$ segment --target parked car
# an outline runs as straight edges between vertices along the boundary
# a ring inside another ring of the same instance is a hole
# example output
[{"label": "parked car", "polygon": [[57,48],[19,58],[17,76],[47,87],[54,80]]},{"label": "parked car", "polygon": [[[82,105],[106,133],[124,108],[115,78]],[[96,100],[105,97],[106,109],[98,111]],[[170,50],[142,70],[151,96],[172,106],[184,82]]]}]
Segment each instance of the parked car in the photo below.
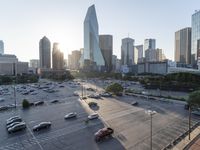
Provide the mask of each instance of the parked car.
[{"label": "parked car", "polygon": [[73,94],[74,96],[78,96],[80,95],[76,92],[74,92]]},{"label": "parked car", "polygon": [[96,107],[97,105],[97,103],[95,102],[90,102],[88,103],[89,107]]},{"label": "parked car", "polygon": [[138,105],[138,102],[137,101],[133,101],[131,104],[131,105],[136,106]]},{"label": "parked car", "polygon": [[96,119],[100,116],[96,113],[94,113],[88,116],[88,118],[89,120]]},{"label": "parked car", "polygon": [[[15,122],[6,126],[7,128],[8,129],[20,123],[22,123],[20,120],[19,122]],[[25,122],[24,121],[24,123],[25,123]]]},{"label": "parked car", "polygon": [[85,88],[89,91],[96,91],[92,88]]},{"label": "parked car", "polygon": [[44,104],[44,101],[39,101],[34,103],[35,106],[42,105]]},{"label": "parked car", "polygon": [[51,103],[58,103],[60,101],[56,99],[57,100],[52,100]]},{"label": "parked car", "polygon": [[96,94],[92,94],[87,97],[92,98],[99,99],[100,97],[100,95]]},{"label": "parked car", "polygon": [[22,118],[19,116],[14,116],[6,120],[7,123],[14,119],[18,118]]},{"label": "parked car", "polygon": [[108,127],[109,128],[103,128],[99,130],[95,133],[95,141],[97,142],[105,138],[106,137],[107,137],[111,136],[114,132],[114,130],[113,129]]},{"label": "parked car", "polygon": [[13,119],[9,121],[6,122],[6,124],[7,126],[15,122],[22,122],[22,119],[20,118],[17,118]]},{"label": "parked car", "polygon": [[6,106],[0,106],[0,111],[3,111],[8,109],[8,107]]},{"label": "parked car", "polygon": [[18,131],[26,129],[26,124],[23,122],[20,123],[15,125],[9,128],[8,129],[8,133],[12,133]]},{"label": "parked car", "polygon": [[64,118],[66,119],[75,118],[77,117],[77,113],[76,112],[72,112],[66,115],[65,116]]},{"label": "parked car", "polygon": [[105,92],[101,94],[99,94],[103,97],[111,97],[113,95],[111,93]]},{"label": "parked car", "polygon": [[40,124],[36,125],[33,127],[33,131],[38,131],[42,129],[45,129],[50,128],[51,124],[51,122],[41,122]]}]

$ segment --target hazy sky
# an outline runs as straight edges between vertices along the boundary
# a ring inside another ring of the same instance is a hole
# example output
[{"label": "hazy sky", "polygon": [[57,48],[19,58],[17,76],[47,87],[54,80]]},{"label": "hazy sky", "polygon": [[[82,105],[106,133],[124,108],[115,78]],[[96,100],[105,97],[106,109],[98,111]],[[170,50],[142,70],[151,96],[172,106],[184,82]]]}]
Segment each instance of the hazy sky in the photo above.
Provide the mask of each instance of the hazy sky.
[{"label": "hazy sky", "polygon": [[95,4],[96,8],[99,26],[99,34],[113,34],[113,40],[114,52],[119,58],[120,56],[121,39],[128,36],[136,40],[134,45],[143,44],[145,38],[156,38],[156,48],[162,48],[168,58],[173,59],[174,57],[174,32],[182,28],[191,26],[191,16],[196,9],[200,9],[200,0],[0,0],[0,40],[3,40],[5,45],[5,53],[14,54],[22,61],[29,61],[29,59],[39,58],[39,40],[45,35],[50,39],[51,43],[59,41],[61,49],[64,53],[66,58],[71,51],[79,49],[83,47],[83,23],[87,10],[90,5]]}]

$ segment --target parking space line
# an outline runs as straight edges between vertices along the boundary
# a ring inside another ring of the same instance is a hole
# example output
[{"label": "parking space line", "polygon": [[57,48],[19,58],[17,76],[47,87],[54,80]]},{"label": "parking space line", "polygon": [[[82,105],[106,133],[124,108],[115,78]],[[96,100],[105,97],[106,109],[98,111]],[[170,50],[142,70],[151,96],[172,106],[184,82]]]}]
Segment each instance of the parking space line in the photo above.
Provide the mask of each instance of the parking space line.
[{"label": "parking space line", "polygon": [[45,150],[43,148],[37,139],[34,135],[29,127],[27,126],[28,131],[29,131],[33,138],[36,142],[37,143],[41,150]]}]

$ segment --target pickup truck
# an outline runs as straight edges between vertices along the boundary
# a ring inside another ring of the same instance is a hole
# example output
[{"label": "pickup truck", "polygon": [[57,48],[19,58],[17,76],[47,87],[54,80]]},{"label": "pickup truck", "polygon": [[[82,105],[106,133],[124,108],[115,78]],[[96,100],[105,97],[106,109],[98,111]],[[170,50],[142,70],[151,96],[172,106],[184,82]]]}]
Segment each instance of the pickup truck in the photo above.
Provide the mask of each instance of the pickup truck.
[{"label": "pickup truck", "polygon": [[95,141],[98,142],[105,138],[105,137],[109,137],[113,134],[114,130],[113,129],[108,127],[109,128],[104,127],[106,128],[103,128],[99,130],[95,133]]}]

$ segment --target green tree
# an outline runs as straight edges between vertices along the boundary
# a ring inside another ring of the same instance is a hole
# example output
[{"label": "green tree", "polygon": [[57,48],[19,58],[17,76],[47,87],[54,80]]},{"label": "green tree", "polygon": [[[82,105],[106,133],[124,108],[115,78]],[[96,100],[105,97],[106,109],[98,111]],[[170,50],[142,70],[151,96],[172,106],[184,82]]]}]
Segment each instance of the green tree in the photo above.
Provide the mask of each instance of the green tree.
[{"label": "green tree", "polygon": [[29,108],[30,106],[30,104],[28,100],[26,99],[24,99],[22,103],[22,106],[25,110],[25,108]]},{"label": "green tree", "polygon": [[106,92],[110,92],[116,95],[117,95],[123,92],[123,88],[120,84],[116,83],[114,83],[112,84],[108,86],[107,85]]},{"label": "green tree", "polygon": [[195,91],[189,94],[189,98],[188,98],[187,102],[189,106],[189,141],[190,139],[191,125],[191,109],[197,107],[199,107],[200,105],[200,91]]},{"label": "green tree", "polygon": [[190,93],[189,97],[187,101],[189,106],[193,107],[197,107],[200,106],[200,90],[196,91],[195,91],[191,93]]}]

